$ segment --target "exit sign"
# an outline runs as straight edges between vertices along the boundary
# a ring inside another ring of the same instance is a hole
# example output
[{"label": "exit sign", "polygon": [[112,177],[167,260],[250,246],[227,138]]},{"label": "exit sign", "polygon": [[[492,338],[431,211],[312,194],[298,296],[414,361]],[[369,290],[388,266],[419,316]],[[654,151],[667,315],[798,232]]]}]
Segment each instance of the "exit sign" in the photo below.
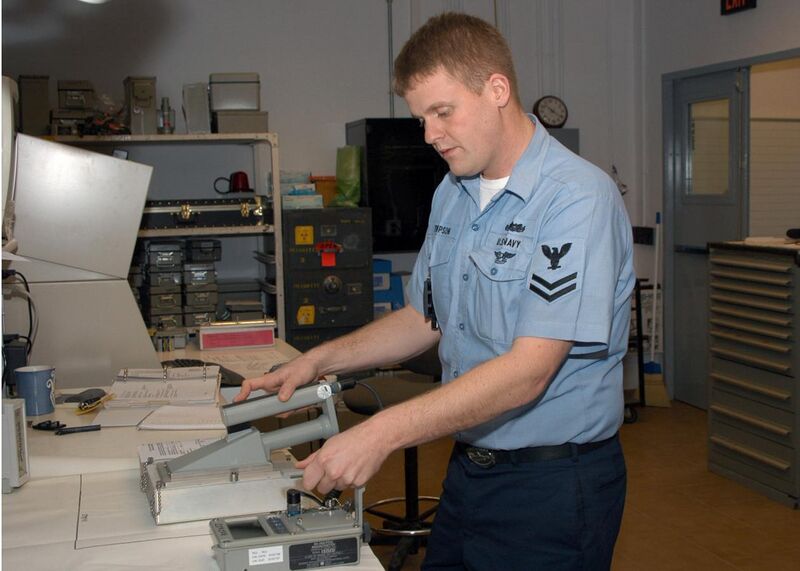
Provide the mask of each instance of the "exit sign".
[{"label": "exit sign", "polygon": [[757,0],[721,0],[721,15],[729,15],[744,10],[757,8]]}]

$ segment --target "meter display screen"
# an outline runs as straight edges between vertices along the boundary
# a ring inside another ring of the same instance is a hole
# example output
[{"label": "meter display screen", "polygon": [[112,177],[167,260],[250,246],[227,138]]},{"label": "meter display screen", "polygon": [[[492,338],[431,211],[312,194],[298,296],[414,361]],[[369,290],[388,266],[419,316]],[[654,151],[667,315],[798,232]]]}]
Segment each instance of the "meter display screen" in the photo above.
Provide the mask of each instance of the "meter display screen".
[{"label": "meter display screen", "polygon": [[234,540],[239,540],[266,537],[267,535],[257,519],[250,519],[251,520],[228,521],[227,526],[229,531]]}]

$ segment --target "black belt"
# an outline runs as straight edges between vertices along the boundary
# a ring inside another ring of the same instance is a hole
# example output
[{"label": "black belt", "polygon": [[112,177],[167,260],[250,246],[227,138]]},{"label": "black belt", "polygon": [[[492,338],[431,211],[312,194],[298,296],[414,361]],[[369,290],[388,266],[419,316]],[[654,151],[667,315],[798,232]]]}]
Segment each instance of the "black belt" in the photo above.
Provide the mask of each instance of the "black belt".
[{"label": "black belt", "polygon": [[470,461],[483,468],[489,468],[497,464],[516,464],[561,459],[583,454],[600,448],[616,440],[619,435],[616,434],[612,437],[599,441],[581,444],[571,443],[556,445],[533,447],[509,450],[496,450],[472,446],[461,442],[456,442],[455,447],[456,452],[467,456]]}]

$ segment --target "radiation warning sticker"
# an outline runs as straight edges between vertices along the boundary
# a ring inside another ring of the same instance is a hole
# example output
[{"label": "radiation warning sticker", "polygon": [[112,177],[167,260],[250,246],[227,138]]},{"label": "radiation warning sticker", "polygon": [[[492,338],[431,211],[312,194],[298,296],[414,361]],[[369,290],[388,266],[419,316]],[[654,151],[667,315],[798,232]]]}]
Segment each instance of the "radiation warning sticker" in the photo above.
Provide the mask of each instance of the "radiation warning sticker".
[{"label": "radiation warning sticker", "polygon": [[315,305],[301,305],[297,310],[297,325],[313,325],[315,322]]},{"label": "radiation warning sticker", "polygon": [[314,245],[314,226],[310,225],[305,225],[301,226],[297,225],[294,230],[295,236],[295,245]]}]

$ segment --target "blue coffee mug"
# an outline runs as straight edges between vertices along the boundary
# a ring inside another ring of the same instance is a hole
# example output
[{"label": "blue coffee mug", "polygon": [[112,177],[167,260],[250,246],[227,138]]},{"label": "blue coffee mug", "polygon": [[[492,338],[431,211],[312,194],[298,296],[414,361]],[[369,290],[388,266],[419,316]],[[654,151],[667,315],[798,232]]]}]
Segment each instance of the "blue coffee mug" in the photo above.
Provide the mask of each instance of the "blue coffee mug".
[{"label": "blue coffee mug", "polygon": [[18,396],[25,400],[26,416],[37,416],[52,413],[55,408],[55,368],[51,366],[28,366],[15,369],[16,388]]}]

